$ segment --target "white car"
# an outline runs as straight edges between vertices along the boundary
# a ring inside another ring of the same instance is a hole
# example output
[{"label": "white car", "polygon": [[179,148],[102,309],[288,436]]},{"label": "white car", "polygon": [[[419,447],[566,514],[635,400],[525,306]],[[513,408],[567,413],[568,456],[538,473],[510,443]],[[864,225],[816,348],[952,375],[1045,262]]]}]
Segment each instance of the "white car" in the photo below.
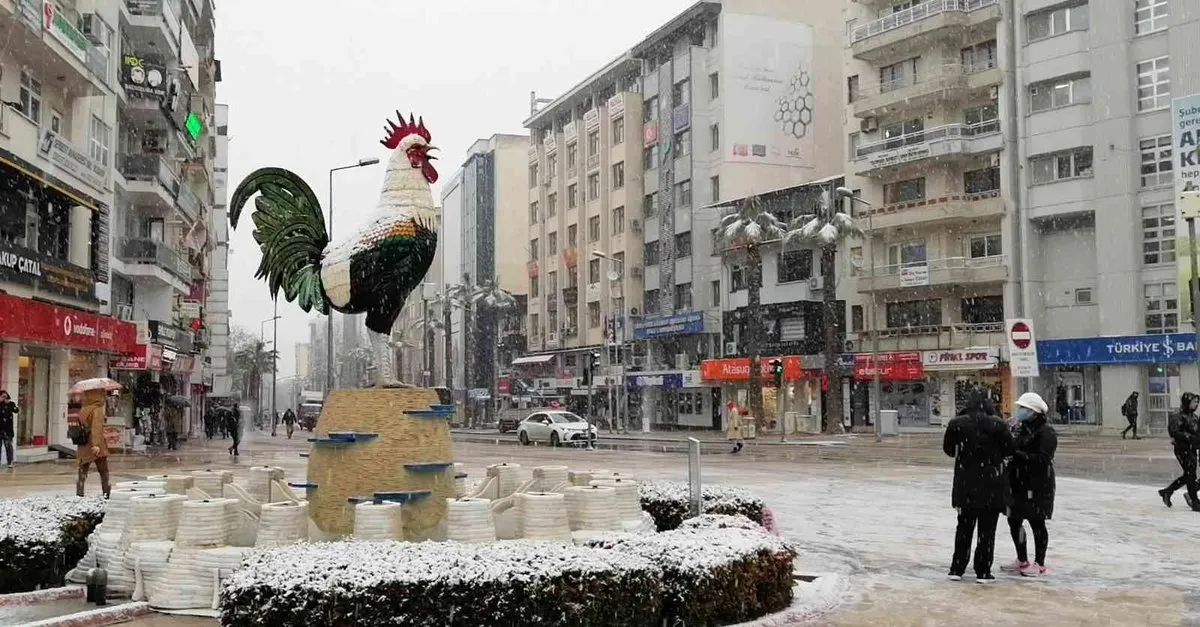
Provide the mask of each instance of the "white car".
[{"label": "white car", "polygon": [[534,412],[517,426],[518,438],[522,444],[528,445],[534,442],[544,442],[554,446],[565,444],[586,444],[595,442],[598,430],[581,417],[569,411],[551,410]]}]

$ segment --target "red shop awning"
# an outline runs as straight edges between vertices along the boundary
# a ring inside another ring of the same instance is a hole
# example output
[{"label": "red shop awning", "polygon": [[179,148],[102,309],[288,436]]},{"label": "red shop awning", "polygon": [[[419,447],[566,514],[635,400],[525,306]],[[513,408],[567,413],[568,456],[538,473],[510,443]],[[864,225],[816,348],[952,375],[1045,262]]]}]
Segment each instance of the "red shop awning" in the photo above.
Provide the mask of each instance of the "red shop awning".
[{"label": "red shop awning", "polygon": [[0,294],[0,336],[6,340],[26,341],[62,347],[117,354],[134,352],[136,344],[136,332],[135,325],[114,318],[67,308],[5,294]]}]

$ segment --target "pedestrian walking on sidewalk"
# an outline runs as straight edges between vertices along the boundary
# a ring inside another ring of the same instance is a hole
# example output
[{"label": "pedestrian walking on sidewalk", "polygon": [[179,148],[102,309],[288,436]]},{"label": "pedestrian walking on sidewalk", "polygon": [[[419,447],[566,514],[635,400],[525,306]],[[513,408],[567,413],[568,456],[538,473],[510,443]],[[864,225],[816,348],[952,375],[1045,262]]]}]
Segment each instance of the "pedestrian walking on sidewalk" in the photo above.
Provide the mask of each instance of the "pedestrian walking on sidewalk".
[{"label": "pedestrian walking on sidewalk", "polygon": [[102,492],[106,499],[110,493],[109,470],[107,460],[109,454],[104,435],[106,424],[106,392],[102,389],[84,390],[82,404],[78,417],[79,425],[87,436],[86,441],[78,445],[76,454],[78,466],[76,489],[77,496],[83,497],[85,493],[85,485],[90,467],[94,464],[100,477]]},{"label": "pedestrian walking on sidewalk", "polygon": [[1200,397],[1189,392],[1182,394],[1179,410],[1171,414],[1168,423],[1168,433],[1172,440],[1175,456],[1182,469],[1182,475],[1158,493],[1167,507],[1172,507],[1172,494],[1181,487],[1186,487],[1185,500],[1192,510],[1200,512],[1200,497],[1196,496],[1199,488],[1197,478],[1197,457],[1200,452],[1200,420],[1196,413]]},{"label": "pedestrian walking on sidewalk", "polygon": [[744,435],[743,412],[734,401],[727,402],[727,423],[726,436],[728,440],[733,442],[733,447],[730,453],[738,453],[744,448]]},{"label": "pedestrian walking on sidewalk", "polygon": [[[1048,405],[1037,393],[1025,393],[1017,400],[1014,415],[1016,421],[1015,450],[1008,471],[1012,500],[1009,510],[1008,521],[1018,560],[1002,569],[1029,577],[1044,576],[1049,573],[1044,564],[1049,539],[1046,521],[1052,517],[1055,496],[1056,482],[1053,461],[1057,446],[1057,433],[1048,423]],[[1029,562],[1024,524],[1027,520],[1033,535],[1035,548],[1034,562]]]},{"label": "pedestrian walking on sidewalk", "polygon": [[1140,439],[1137,432],[1138,406],[1138,399],[1139,393],[1135,390],[1125,401],[1121,408],[1122,415],[1127,419],[1128,425],[1121,433],[1122,439],[1126,439],[1126,433],[1132,430],[1134,440]]},{"label": "pedestrian walking on sidewalk", "polygon": [[19,407],[11,400],[7,390],[0,390],[0,465],[7,459],[7,468],[13,469],[15,460],[14,454],[15,416],[19,411]]},{"label": "pedestrian walking on sidewalk", "polygon": [[235,409],[227,410],[226,429],[232,439],[232,444],[229,448],[229,454],[235,457],[240,455],[238,447],[242,436],[241,426],[241,422],[239,418],[239,412]]},{"label": "pedestrian walking on sidewalk", "polygon": [[296,414],[289,408],[284,412],[282,420],[286,429],[287,438],[291,439],[293,434],[296,421]]},{"label": "pedestrian walking on sidewalk", "polygon": [[943,442],[944,453],[955,459],[952,502],[958,516],[953,557],[948,576],[953,580],[961,580],[969,561],[973,534],[978,530],[973,562],[978,583],[989,583],[995,580],[992,569],[996,528],[999,516],[1005,509],[1008,485],[1004,461],[1014,453],[1014,440],[1006,424],[997,416],[995,407],[987,390],[978,387],[969,391],[963,411],[948,423]]}]

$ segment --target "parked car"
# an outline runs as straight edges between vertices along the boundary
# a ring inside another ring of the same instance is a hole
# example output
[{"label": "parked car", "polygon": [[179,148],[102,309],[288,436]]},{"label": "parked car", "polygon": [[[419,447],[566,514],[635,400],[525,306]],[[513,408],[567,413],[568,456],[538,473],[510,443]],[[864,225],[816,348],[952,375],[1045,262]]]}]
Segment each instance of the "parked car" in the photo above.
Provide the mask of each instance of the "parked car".
[{"label": "parked car", "polygon": [[501,416],[497,421],[497,427],[500,433],[506,433],[510,431],[516,431],[522,421],[515,416],[509,415],[507,416]]},{"label": "parked car", "polygon": [[544,442],[554,446],[565,444],[585,444],[594,443],[597,437],[597,429],[581,417],[571,412],[559,410],[533,412],[517,426],[518,437],[522,444],[528,445],[534,442]]}]

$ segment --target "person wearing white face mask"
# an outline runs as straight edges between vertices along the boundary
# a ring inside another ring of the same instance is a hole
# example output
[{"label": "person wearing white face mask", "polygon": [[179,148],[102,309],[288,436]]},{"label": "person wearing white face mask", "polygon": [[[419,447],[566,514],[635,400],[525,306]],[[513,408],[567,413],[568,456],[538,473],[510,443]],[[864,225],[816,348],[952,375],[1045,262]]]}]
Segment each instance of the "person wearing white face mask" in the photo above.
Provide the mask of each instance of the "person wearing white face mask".
[{"label": "person wearing white face mask", "polygon": [[[1008,514],[1008,520],[1017,556],[1016,562],[1001,569],[1029,577],[1045,576],[1049,572],[1045,566],[1045,559],[1048,542],[1048,531],[1045,523],[1053,514],[1056,483],[1053,461],[1057,446],[1057,434],[1047,421],[1048,405],[1037,393],[1025,393],[1017,401],[1014,413],[1016,449],[1008,470],[1012,499]],[[1030,561],[1027,552],[1024,524],[1027,520],[1033,533],[1035,548],[1034,561]]]}]

